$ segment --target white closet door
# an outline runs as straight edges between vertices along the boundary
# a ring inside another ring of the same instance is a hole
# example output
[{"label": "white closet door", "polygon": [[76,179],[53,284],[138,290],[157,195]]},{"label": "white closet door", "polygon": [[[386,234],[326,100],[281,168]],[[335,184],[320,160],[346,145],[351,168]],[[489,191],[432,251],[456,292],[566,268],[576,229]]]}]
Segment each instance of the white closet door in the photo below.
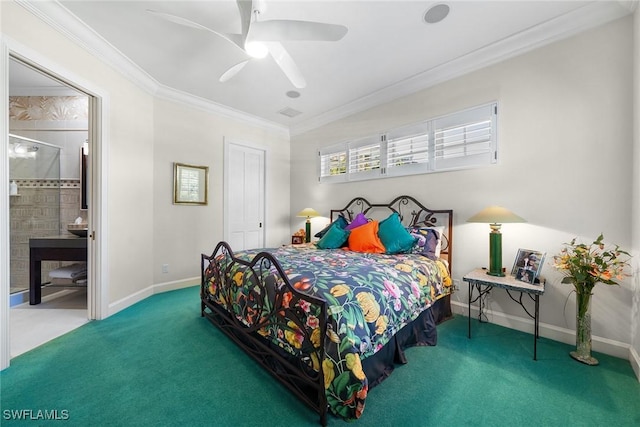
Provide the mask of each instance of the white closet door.
[{"label": "white closet door", "polygon": [[264,175],[265,151],[229,141],[225,143],[225,239],[234,251],[264,247],[264,237],[265,233],[264,220],[265,205],[264,190]]}]

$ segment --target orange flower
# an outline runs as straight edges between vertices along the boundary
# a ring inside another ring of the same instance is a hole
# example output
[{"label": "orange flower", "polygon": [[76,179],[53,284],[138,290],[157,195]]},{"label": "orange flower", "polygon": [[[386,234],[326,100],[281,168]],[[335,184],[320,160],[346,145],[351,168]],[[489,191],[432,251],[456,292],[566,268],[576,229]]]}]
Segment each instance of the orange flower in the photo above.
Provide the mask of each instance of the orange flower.
[{"label": "orange flower", "polygon": [[283,294],[283,301],[282,306],[286,308],[289,308],[291,300],[292,300],[292,294],[291,292],[287,292]]},{"label": "orange flower", "polygon": [[562,283],[572,283],[578,292],[589,291],[599,282],[610,285],[619,285],[617,281],[623,280],[627,275],[624,270],[630,266],[629,262],[630,254],[620,249],[617,245],[612,249],[607,249],[602,233],[589,245],[578,243],[573,238],[554,258],[554,267],[565,274]]}]

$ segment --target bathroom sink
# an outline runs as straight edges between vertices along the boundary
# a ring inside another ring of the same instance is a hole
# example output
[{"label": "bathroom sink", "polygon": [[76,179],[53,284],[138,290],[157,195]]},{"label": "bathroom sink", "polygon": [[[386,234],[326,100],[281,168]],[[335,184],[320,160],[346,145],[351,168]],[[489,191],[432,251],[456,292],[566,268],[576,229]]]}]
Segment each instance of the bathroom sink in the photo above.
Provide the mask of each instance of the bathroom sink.
[{"label": "bathroom sink", "polygon": [[87,237],[87,224],[68,224],[67,229],[69,232],[77,236],[82,237]]}]

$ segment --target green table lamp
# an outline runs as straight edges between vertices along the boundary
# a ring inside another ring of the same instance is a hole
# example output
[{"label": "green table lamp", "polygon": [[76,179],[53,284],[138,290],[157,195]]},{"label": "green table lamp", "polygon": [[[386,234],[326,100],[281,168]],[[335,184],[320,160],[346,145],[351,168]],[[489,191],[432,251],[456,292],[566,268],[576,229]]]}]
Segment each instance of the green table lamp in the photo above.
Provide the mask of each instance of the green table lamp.
[{"label": "green table lamp", "polygon": [[308,242],[307,243],[311,241],[311,225],[310,218],[320,216],[318,212],[311,208],[305,208],[296,215],[298,217],[305,217],[307,218],[306,222],[305,237],[305,242]]},{"label": "green table lamp", "polygon": [[490,206],[477,213],[467,220],[467,222],[480,223],[489,223],[491,229],[490,238],[489,270],[487,272],[488,275],[497,276],[505,276],[502,270],[502,236],[500,229],[502,223],[521,223],[527,221],[505,208],[497,206]]}]

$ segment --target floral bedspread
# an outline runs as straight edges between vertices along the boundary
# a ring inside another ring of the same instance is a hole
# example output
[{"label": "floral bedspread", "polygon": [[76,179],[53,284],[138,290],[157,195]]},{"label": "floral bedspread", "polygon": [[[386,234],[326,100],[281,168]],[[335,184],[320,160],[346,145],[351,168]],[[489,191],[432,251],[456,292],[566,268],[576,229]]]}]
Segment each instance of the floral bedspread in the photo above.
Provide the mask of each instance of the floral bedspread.
[{"label": "floral bedspread", "polygon": [[[361,415],[368,389],[367,379],[362,369],[361,360],[375,353],[387,343],[396,332],[415,319],[437,299],[449,293],[451,281],[443,262],[431,260],[419,254],[399,254],[393,255],[361,253],[338,249],[334,250],[321,250],[309,245],[242,251],[234,254],[237,258],[250,261],[260,252],[267,251],[276,257],[286,273],[290,282],[298,291],[327,300],[329,316],[324,360],[322,364],[326,394],[331,412],[347,419],[357,418]],[[295,322],[288,322],[287,326],[258,331],[294,356],[304,345],[305,338]],[[314,328],[317,323],[317,312],[302,300],[298,300],[296,309],[306,312],[305,317],[306,327]],[[241,266],[237,266],[239,272],[231,272],[231,276],[240,285],[242,275]],[[318,371],[320,361],[314,360],[308,363]],[[215,284],[210,284],[209,291],[216,300]],[[317,344],[318,340],[312,333],[307,341]],[[289,305],[286,294],[282,304]],[[244,296],[235,300],[245,298],[242,304],[250,304]],[[242,312],[244,317],[248,311],[242,309],[235,314]]]}]

